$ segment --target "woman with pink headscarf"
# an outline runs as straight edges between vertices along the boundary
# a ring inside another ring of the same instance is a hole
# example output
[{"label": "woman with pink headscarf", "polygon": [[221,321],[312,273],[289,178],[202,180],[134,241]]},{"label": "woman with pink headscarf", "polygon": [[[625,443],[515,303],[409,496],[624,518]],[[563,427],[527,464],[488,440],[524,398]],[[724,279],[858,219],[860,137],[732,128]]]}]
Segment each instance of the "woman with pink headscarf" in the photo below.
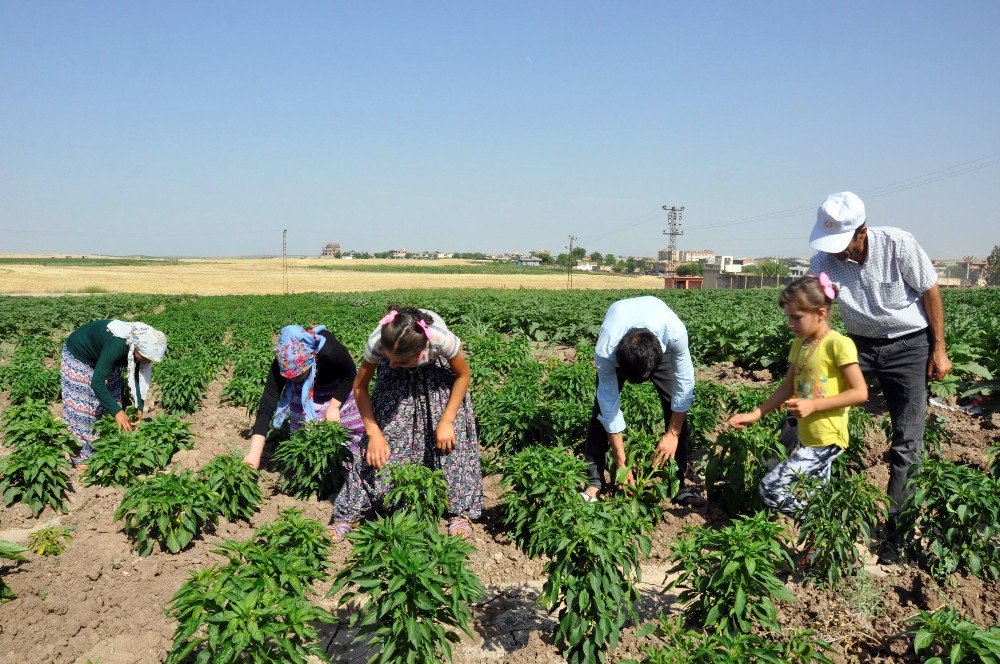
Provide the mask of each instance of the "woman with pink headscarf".
[{"label": "woman with pink headscarf", "polygon": [[305,422],[323,420],[340,423],[350,433],[352,453],[356,451],[356,444],[365,430],[352,393],[352,387],[357,371],[353,358],[335,336],[322,325],[308,328],[297,325],[290,325],[282,328],[274,350],[275,358],[271,365],[252,430],[250,449],[243,461],[255,468],[259,468],[268,430],[279,427],[288,419],[291,433],[297,431]]}]

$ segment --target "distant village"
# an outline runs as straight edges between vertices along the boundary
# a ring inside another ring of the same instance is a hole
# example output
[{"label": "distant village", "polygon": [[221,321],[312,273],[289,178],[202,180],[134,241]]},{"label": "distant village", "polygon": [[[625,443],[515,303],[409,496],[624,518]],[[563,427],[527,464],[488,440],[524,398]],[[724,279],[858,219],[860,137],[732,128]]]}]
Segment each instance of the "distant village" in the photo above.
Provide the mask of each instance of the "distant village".
[{"label": "distant village", "polygon": [[[656,257],[626,256],[589,252],[583,247],[574,248],[573,253],[555,253],[545,249],[495,254],[476,252],[413,251],[403,248],[379,252],[342,251],[338,243],[327,243],[320,253],[321,258],[346,260],[371,258],[431,260],[460,259],[507,264],[529,268],[572,270],[583,272],[608,272],[625,276],[650,275],[663,277],[667,288],[695,289],[710,288],[747,288],[780,286],[808,273],[809,258],[795,257],[740,257],[716,254],[712,249],[686,250],[659,249]],[[932,259],[939,276],[939,284],[943,287],[968,287],[985,286],[987,260],[968,256],[958,259]]]}]

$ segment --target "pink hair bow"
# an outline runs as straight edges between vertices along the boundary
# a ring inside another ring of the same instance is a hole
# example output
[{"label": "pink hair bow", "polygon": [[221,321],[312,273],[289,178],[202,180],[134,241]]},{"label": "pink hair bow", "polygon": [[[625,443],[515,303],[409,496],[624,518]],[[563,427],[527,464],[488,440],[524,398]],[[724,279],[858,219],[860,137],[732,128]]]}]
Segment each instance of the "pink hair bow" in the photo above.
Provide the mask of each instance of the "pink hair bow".
[{"label": "pink hair bow", "polygon": [[386,314],[379,322],[380,325],[384,325],[392,323],[398,314],[398,310],[394,309]]},{"label": "pink hair bow", "polygon": [[427,323],[422,319],[417,321],[417,324],[423,331],[428,340],[430,339],[430,334]]},{"label": "pink hair bow", "polygon": [[833,301],[836,297],[836,291],[832,282],[827,273],[821,272],[818,277],[819,283],[823,290],[824,294],[828,300]]}]

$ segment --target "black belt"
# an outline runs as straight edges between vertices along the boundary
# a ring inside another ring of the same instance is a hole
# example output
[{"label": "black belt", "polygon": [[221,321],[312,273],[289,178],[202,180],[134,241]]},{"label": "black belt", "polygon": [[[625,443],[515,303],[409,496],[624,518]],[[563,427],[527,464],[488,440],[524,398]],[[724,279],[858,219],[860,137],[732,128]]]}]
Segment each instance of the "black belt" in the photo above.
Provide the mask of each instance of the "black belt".
[{"label": "black belt", "polygon": [[927,327],[908,334],[897,337],[889,338],[873,338],[856,335],[848,335],[857,342],[859,341],[874,345],[883,345],[900,341],[915,339],[924,336],[928,336],[931,328]]}]

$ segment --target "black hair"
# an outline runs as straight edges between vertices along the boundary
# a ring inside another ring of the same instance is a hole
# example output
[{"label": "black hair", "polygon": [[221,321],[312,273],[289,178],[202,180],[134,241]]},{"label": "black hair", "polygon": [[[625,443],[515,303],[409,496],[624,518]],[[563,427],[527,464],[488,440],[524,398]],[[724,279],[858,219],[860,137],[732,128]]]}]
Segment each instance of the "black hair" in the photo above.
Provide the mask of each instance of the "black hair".
[{"label": "black hair", "polygon": [[383,350],[387,351],[400,358],[409,358],[418,355],[425,347],[428,340],[426,332],[418,323],[422,321],[429,326],[433,321],[432,317],[417,308],[409,307],[404,307],[394,304],[387,307],[387,312],[396,311],[396,317],[389,323],[383,325],[381,331],[381,341]]},{"label": "black hair", "polygon": [[631,328],[625,334],[617,345],[615,353],[619,369],[627,382],[634,383],[640,383],[646,381],[661,363],[663,354],[659,339],[648,328]]}]

